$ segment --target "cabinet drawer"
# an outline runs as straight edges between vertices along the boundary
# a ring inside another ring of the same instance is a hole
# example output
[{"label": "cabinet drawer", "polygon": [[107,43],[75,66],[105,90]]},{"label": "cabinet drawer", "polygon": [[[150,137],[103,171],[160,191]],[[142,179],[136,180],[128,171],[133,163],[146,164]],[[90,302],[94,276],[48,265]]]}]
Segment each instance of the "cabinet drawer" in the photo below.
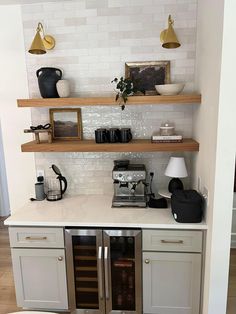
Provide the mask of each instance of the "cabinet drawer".
[{"label": "cabinet drawer", "polygon": [[33,247],[46,248],[44,247],[51,248],[64,248],[64,237],[63,228],[47,228],[27,227],[10,227],[9,229],[10,243],[11,247]]},{"label": "cabinet drawer", "polygon": [[191,231],[169,230],[143,230],[143,251],[164,251],[197,252],[202,252],[202,231]]}]

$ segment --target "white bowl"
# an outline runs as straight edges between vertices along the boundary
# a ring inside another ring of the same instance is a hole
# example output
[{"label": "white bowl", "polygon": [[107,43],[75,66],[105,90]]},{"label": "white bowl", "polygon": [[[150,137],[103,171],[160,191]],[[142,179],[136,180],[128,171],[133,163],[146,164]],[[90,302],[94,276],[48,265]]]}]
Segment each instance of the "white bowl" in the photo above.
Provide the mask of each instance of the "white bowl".
[{"label": "white bowl", "polygon": [[155,85],[156,90],[159,94],[164,95],[176,95],[180,93],[183,89],[185,85],[184,83],[177,83],[173,84],[169,84],[159,85]]}]

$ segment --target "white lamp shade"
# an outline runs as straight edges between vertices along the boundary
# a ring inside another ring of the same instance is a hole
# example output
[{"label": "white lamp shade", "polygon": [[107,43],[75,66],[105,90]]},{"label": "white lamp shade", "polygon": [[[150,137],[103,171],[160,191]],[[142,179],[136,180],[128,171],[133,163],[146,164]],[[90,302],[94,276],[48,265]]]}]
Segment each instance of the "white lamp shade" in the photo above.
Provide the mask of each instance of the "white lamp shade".
[{"label": "white lamp shade", "polygon": [[167,166],[165,173],[166,176],[176,178],[183,178],[188,176],[187,170],[186,168],[185,161],[183,157],[171,157]]}]

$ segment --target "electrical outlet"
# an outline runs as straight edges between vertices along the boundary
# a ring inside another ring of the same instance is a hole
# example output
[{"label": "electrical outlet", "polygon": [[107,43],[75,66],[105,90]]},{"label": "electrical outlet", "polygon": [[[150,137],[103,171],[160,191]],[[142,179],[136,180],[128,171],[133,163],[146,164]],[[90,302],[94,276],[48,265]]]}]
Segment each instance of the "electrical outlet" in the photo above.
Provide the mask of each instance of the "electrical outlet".
[{"label": "electrical outlet", "polygon": [[197,181],[197,186],[198,192],[201,192],[201,188],[202,186],[201,182],[201,178],[202,177],[198,176]]},{"label": "electrical outlet", "polygon": [[205,200],[206,204],[209,205],[208,201],[209,203],[209,192],[206,186],[204,186],[202,191],[202,195]]},{"label": "electrical outlet", "polygon": [[44,170],[40,169],[42,170],[36,170],[36,177],[43,176],[44,178]]}]

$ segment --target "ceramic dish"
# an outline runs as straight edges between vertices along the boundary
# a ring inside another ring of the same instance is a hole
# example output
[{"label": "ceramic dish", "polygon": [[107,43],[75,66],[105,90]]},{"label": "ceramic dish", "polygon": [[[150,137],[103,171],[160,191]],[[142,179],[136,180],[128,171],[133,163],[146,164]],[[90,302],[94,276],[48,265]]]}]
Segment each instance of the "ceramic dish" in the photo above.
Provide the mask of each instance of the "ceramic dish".
[{"label": "ceramic dish", "polygon": [[156,91],[161,95],[176,95],[180,93],[183,89],[185,85],[184,83],[177,83],[175,84],[169,84],[159,85],[155,85]]}]

